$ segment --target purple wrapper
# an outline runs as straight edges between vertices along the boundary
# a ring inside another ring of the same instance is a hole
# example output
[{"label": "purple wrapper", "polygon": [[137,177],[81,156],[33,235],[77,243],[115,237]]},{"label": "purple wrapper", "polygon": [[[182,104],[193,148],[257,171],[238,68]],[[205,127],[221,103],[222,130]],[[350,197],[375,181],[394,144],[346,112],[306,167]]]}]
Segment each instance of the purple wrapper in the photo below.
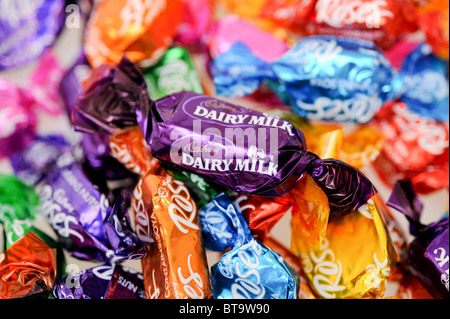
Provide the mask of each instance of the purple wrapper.
[{"label": "purple wrapper", "polygon": [[14,0],[0,0],[0,71],[22,66],[38,58],[47,48],[53,44],[65,21],[65,0],[36,0],[32,1]]},{"label": "purple wrapper", "polygon": [[329,197],[331,214],[346,214],[356,209],[376,193],[374,186],[360,171],[334,159],[321,160],[316,154],[306,151],[306,142],[302,133],[287,120],[252,110],[207,96],[191,92],[179,92],[155,101],[150,101],[143,76],[133,63],[125,57],[117,66],[103,66],[94,71],[79,98],[73,114],[75,129],[90,133],[111,133],[120,128],[138,124],[142,131],[153,156],[160,160],[217,182],[231,190],[241,193],[275,196],[282,196],[295,186],[298,181],[305,173],[309,173]]},{"label": "purple wrapper", "polygon": [[449,217],[447,214],[439,220],[428,225],[424,225],[420,222],[420,218],[423,206],[414,191],[412,184],[410,180],[401,180],[396,183],[389,199],[387,205],[403,213],[410,223],[410,233],[416,237],[410,244],[408,253],[407,262],[428,291],[436,298],[449,298]]},{"label": "purple wrapper", "polygon": [[[104,134],[91,134],[81,133],[81,137],[80,146],[83,151],[88,171],[90,178],[99,184],[109,180],[119,180],[129,178],[131,175],[129,171],[114,158],[111,155],[109,144],[109,136]],[[71,115],[73,108],[76,103],[78,95],[82,87],[82,83],[87,77],[91,71],[91,68],[83,52],[82,52],[74,64],[66,73],[62,79],[59,88],[59,94],[69,116]]]},{"label": "purple wrapper", "polygon": [[65,277],[55,284],[53,291],[54,296],[60,299],[145,299],[145,293],[142,274],[141,274],[130,268],[122,266],[118,264],[103,264]]},{"label": "purple wrapper", "polygon": [[47,219],[57,235],[61,244],[72,256],[82,259],[93,259],[110,262],[115,262],[130,259],[138,259],[143,257],[147,250],[146,245],[134,235],[128,217],[128,212],[122,207],[123,197],[117,198],[117,204],[111,207],[107,198],[89,179],[85,173],[81,164],[77,162],[71,152],[70,146],[61,136],[40,137],[35,143],[31,143],[28,148],[13,158],[12,163],[16,174],[37,187],[41,202],[40,211]]}]

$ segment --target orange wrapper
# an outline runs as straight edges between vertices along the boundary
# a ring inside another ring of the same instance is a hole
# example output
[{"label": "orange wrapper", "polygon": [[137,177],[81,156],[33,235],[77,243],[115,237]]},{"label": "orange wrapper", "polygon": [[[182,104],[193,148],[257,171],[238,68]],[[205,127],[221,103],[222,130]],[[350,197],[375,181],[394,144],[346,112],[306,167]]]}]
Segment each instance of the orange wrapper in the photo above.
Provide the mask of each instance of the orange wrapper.
[{"label": "orange wrapper", "polygon": [[10,299],[21,298],[48,291],[52,288],[56,277],[56,260],[55,255],[50,247],[46,244],[31,230],[29,233],[8,248],[4,253],[0,254],[0,299]]},{"label": "orange wrapper", "polygon": [[86,27],[84,41],[86,56],[92,67],[96,68],[103,64],[115,65],[121,60],[124,54],[132,61],[143,67],[147,67],[155,63],[165,52],[171,44],[179,26],[183,20],[184,15],[183,11],[182,0],[103,0],[96,4]]},{"label": "orange wrapper", "polygon": [[135,215],[136,227],[136,234],[149,245],[149,251],[142,260],[142,267],[147,299],[182,299],[186,298],[193,299],[208,298],[212,297],[206,254],[201,235],[201,230],[195,202],[186,186],[180,181],[176,180],[169,176],[157,176],[150,173],[143,176],[138,183],[133,193],[132,206]]},{"label": "orange wrapper", "polygon": [[278,253],[289,266],[299,275],[300,279],[300,284],[299,299],[316,299],[317,297],[309,286],[308,282],[304,273],[302,269],[299,256],[294,254],[286,247],[281,243],[270,236],[266,236],[262,243],[273,250]]},{"label": "orange wrapper", "polygon": [[320,298],[331,299],[338,299],[382,298],[386,288],[386,282],[395,266],[397,258],[389,233],[382,215],[373,200],[369,200],[365,205],[361,206],[358,210],[344,216],[338,216],[327,225],[326,234],[319,249],[313,249],[304,243],[300,236],[297,237],[296,247],[300,253],[303,270],[313,290]]},{"label": "orange wrapper", "polygon": [[111,135],[109,144],[111,151],[111,155],[133,173],[141,176],[150,171],[156,174],[161,173],[162,169],[158,160],[152,156],[141,130],[137,125],[126,129],[123,129]]},{"label": "orange wrapper", "polygon": [[419,16],[418,23],[420,28],[424,33],[428,43],[432,48],[433,52],[438,56],[444,59],[449,59],[449,0],[432,0],[424,5],[418,7],[417,11]]},{"label": "orange wrapper", "polygon": [[397,267],[394,273],[398,281],[399,287],[397,291],[397,296],[402,299],[435,299],[428,291],[417,277],[414,276],[406,270],[404,270],[400,267]]}]

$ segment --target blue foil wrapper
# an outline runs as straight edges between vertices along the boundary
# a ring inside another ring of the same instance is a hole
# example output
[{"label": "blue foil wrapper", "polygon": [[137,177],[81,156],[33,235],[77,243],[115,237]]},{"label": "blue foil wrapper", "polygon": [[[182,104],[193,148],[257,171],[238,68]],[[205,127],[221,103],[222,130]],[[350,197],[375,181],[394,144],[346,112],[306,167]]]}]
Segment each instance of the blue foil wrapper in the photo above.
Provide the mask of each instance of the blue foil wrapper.
[{"label": "blue foil wrapper", "polygon": [[291,106],[298,115],[313,120],[365,123],[369,121],[385,102],[398,98],[404,89],[404,84],[400,76],[383,54],[381,50],[371,42],[351,38],[331,36],[313,36],[303,38],[293,47],[270,65],[255,57],[250,50],[241,43],[235,43],[230,50],[220,55],[213,61],[211,69],[217,94],[229,97],[237,97],[249,94],[255,91],[263,82],[267,82],[285,103]]},{"label": "blue foil wrapper", "polygon": [[425,43],[420,45],[406,57],[401,67],[400,74],[404,80],[406,89],[401,98],[406,104],[410,110],[424,117],[433,119],[439,121],[449,121],[449,82],[447,73],[448,61],[444,61],[433,54],[431,47]]},{"label": "blue foil wrapper", "polygon": [[228,196],[224,193],[220,193],[198,213],[202,226],[202,234],[206,248],[221,252],[230,248],[211,269],[213,292],[213,299],[297,299],[300,287],[300,279],[297,273],[284,262],[281,256],[252,237],[250,230],[244,218],[237,210]]},{"label": "blue foil wrapper", "polygon": [[36,0],[30,1],[8,0],[0,0],[0,71],[13,68],[19,67],[31,62],[41,56],[45,49],[52,45],[63,27],[65,19],[65,0]]}]

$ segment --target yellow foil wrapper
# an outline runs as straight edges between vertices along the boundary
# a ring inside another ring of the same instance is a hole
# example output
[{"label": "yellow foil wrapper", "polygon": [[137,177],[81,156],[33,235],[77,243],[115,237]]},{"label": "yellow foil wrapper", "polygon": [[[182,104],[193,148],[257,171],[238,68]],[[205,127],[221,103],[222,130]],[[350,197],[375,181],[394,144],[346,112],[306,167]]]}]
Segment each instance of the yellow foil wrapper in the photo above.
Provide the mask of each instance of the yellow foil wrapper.
[{"label": "yellow foil wrapper", "polygon": [[321,158],[332,158],[340,160],[356,168],[361,169],[373,162],[378,156],[384,144],[384,135],[368,125],[362,124],[357,126],[355,130],[347,134],[343,126],[333,123],[329,123],[310,121],[295,115],[290,114],[281,116],[290,121],[303,133],[307,142],[307,150],[316,154]]},{"label": "yellow foil wrapper", "polygon": [[295,247],[301,251],[300,256],[303,270],[313,290],[320,298],[333,299],[383,298],[387,280],[396,265],[397,257],[393,244],[381,213],[372,199],[353,213],[338,217],[327,225],[326,235],[319,249],[311,249],[299,239]]},{"label": "yellow foil wrapper", "polygon": [[341,149],[339,153],[338,159],[356,168],[361,169],[374,161],[379,155],[384,143],[384,135],[368,125],[359,125],[356,131],[344,136]]},{"label": "yellow foil wrapper", "polygon": [[291,212],[292,217],[291,222],[291,251],[297,254],[301,253],[304,249],[316,249],[320,248],[323,242],[326,232],[330,211],[328,199],[322,189],[318,186],[310,175],[306,174],[289,193],[295,200],[295,204]]}]

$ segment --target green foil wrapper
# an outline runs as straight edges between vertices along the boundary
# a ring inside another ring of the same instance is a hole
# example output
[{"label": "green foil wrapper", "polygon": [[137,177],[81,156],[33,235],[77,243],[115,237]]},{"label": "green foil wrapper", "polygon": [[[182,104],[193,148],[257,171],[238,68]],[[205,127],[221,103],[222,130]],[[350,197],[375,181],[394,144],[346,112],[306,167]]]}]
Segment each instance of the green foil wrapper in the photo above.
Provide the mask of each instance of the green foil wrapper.
[{"label": "green foil wrapper", "polygon": [[13,175],[4,175],[0,174],[0,223],[4,224],[8,221],[19,220],[33,220],[36,216],[36,209],[39,204],[39,198],[33,186],[27,184],[19,178]]},{"label": "green foil wrapper", "polygon": [[173,47],[168,49],[162,58],[156,64],[149,68],[143,70],[144,77],[146,82],[151,99],[156,100],[171,94],[183,91],[190,91],[202,94],[204,93],[199,76],[194,66],[190,53],[184,47]]}]

